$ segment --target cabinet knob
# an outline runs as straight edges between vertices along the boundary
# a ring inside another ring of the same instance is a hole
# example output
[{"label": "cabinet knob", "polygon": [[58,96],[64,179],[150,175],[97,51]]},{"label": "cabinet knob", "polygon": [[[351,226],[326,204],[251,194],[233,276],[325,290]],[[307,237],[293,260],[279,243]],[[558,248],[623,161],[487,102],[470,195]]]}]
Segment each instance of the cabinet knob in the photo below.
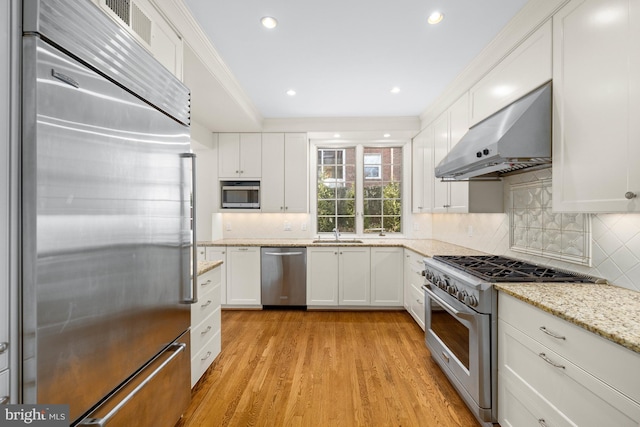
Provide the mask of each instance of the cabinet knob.
[{"label": "cabinet knob", "polygon": [[337,253],[339,252],[334,252],[335,255],[339,254]]},{"label": "cabinet knob", "polygon": [[0,342],[0,354],[4,353],[8,348],[9,344],[6,342]]},{"label": "cabinet knob", "polygon": [[281,205],[280,210],[283,210],[283,207]]},{"label": "cabinet knob", "polygon": [[243,173],[245,172],[242,170],[240,170],[241,175]]},{"label": "cabinet knob", "polygon": [[630,191],[625,193],[625,198],[630,200],[636,197],[636,193]]},{"label": "cabinet knob", "polygon": [[285,210],[288,210],[288,208],[289,207],[285,206]]}]

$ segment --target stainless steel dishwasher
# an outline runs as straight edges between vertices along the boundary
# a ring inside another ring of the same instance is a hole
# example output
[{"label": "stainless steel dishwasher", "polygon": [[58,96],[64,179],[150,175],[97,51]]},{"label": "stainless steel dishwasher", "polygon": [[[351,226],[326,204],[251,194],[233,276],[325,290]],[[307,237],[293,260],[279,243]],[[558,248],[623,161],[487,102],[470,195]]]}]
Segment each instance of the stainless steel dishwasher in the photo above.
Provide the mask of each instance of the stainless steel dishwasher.
[{"label": "stainless steel dishwasher", "polygon": [[263,307],[276,306],[287,306],[306,307],[306,248],[292,247],[261,247],[261,300]]}]

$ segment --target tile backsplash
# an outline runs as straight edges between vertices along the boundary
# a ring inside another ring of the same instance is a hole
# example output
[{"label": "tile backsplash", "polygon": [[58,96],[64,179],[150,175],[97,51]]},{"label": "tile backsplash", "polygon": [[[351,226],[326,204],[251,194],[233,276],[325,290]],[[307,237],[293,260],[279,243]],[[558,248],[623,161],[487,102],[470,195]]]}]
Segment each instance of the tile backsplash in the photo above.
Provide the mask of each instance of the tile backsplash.
[{"label": "tile backsplash", "polygon": [[[432,238],[493,254],[504,255],[537,263],[604,278],[613,284],[640,292],[640,214],[591,214],[592,260],[591,267],[576,264],[513,251],[509,247],[510,234],[509,221],[509,213],[501,214],[432,214]],[[551,170],[543,170],[510,176],[505,179],[505,191],[509,191],[510,185],[538,180],[550,179]]]}]

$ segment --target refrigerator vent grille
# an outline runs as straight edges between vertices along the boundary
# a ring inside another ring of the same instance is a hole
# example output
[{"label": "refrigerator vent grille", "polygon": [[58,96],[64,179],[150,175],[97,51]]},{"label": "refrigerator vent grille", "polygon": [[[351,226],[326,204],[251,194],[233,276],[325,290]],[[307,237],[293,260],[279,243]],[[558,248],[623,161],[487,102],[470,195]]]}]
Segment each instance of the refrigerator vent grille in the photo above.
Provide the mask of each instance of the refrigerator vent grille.
[{"label": "refrigerator vent grille", "polygon": [[140,8],[136,3],[130,0],[104,0],[104,5],[109,9],[125,24],[130,28],[145,42],[149,45],[151,44],[151,33],[152,21]]}]

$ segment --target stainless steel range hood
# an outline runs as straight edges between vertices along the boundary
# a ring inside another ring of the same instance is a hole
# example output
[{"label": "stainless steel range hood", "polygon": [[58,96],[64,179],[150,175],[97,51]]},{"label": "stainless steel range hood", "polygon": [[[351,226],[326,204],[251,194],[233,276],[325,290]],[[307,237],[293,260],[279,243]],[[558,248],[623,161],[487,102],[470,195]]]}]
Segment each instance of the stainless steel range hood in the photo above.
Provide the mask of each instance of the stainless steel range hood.
[{"label": "stainless steel range hood", "polygon": [[534,166],[551,165],[551,83],[549,82],[513,103],[471,128],[467,133],[435,168],[435,177],[447,180],[462,180],[485,176],[499,176]]}]

